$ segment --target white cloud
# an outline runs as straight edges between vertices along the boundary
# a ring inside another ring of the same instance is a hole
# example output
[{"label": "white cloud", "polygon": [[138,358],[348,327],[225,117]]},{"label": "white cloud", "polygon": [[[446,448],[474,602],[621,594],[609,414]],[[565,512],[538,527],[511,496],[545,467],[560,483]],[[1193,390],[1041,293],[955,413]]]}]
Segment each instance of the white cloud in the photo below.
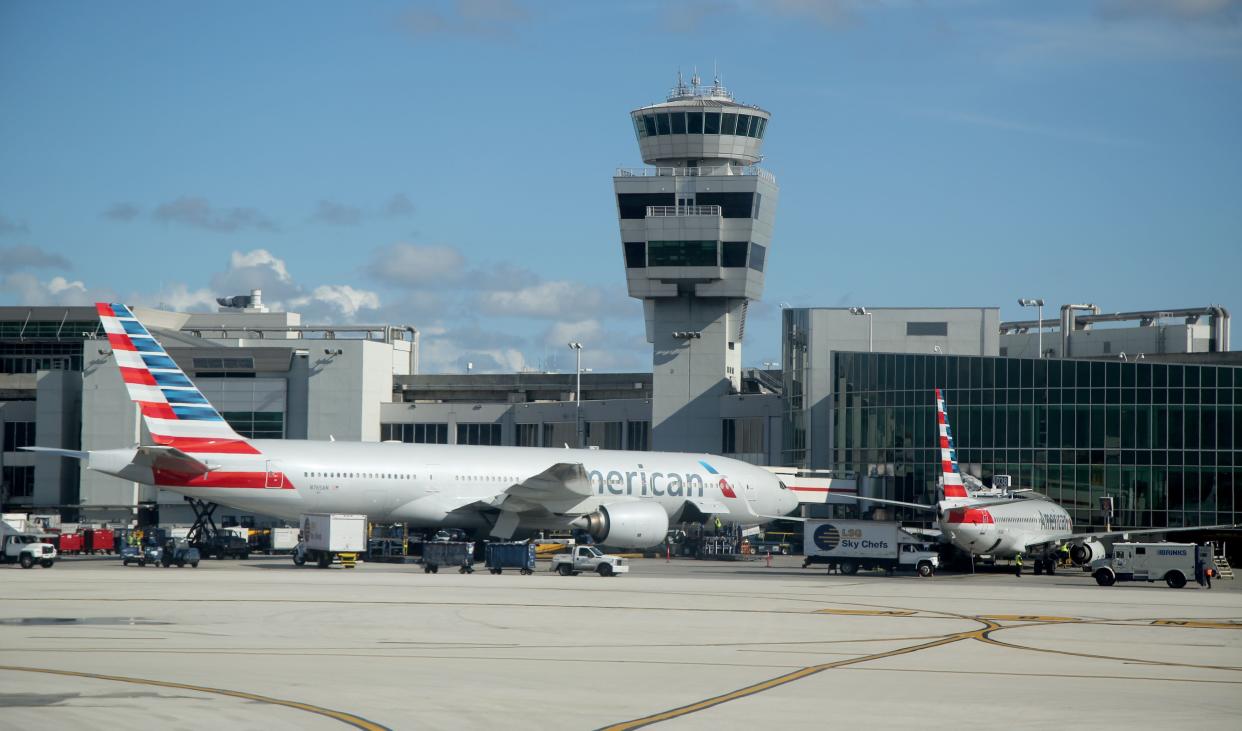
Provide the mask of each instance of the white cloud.
[{"label": "white cloud", "polygon": [[322,285],[317,287],[308,295],[295,298],[288,302],[290,309],[302,309],[316,305],[323,305],[347,318],[352,318],[362,310],[377,310],[380,306],[380,300],[377,294],[371,291],[356,289],[348,285]]},{"label": "white cloud", "polygon": [[599,309],[602,299],[598,292],[582,284],[560,280],[544,282],[519,289],[483,293],[480,297],[480,307],[489,314],[500,316],[545,318],[556,319],[571,317],[576,314],[594,313]]},{"label": "white cloud", "polygon": [[427,246],[404,243],[398,243],[375,250],[366,268],[367,273],[381,282],[399,286],[430,286],[447,284],[458,280],[463,275],[465,260],[455,248],[444,246]]},{"label": "white cloud", "polygon": [[46,268],[67,270],[72,268],[71,262],[64,257],[58,254],[46,252],[37,247],[26,245],[19,245],[11,247],[0,247],[0,270],[13,271],[20,269],[27,269]]},{"label": "white cloud", "polygon": [[[154,301],[159,307],[183,312],[210,311],[217,305],[215,292],[207,288],[191,289],[183,283],[174,283],[162,288],[155,296]],[[130,299],[138,300],[142,299],[142,295],[136,295]]]},{"label": "white cloud", "polygon": [[204,198],[183,196],[172,201],[159,205],[152,214],[155,220],[166,223],[175,223],[205,230],[223,233],[230,233],[246,229],[254,229],[272,231],[278,228],[265,214],[251,207],[215,208]]},{"label": "white cloud", "polygon": [[99,301],[109,301],[115,299],[110,291],[90,289],[82,281],[56,276],[46,282],[29,273],[17,272],[0,278],[0,297],[24,306],[87,306]]}]

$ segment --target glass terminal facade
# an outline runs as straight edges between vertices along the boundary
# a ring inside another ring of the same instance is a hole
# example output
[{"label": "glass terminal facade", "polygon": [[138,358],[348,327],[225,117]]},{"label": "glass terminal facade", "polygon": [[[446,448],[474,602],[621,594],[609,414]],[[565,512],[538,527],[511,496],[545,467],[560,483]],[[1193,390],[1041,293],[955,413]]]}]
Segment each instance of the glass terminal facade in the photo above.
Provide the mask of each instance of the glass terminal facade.
[{"label": "glass terminal facade", "polygon": [[[986,481],[996,474],[1011,474],[1016,488],[1032,488],[1067,508],[1079,530],[1104,528],[1098,498],[1111,495],[1115,500],[1113,527],[1173,527],[1237,523],[1242,514],[1242,367],[1136,362],[837,352],[832,355],[836,387],[833,416],[833,465],[879,481],[875,495],[923,504],[937,500],[938,466],[934,388],[943,390],[961,469]],[[902,512],[902,519],[920,520],[925,516]]]}]

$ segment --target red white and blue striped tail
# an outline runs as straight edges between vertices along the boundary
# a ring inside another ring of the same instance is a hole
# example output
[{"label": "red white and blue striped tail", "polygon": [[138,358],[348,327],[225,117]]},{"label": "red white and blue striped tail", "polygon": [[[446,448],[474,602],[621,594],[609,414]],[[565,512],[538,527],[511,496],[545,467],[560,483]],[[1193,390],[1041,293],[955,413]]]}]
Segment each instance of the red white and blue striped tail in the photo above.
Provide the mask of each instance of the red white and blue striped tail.
[{"label": "red white and blue striped tail", "polygon": [[157,444],[175,447],[186,453],[227,453],[258,454],[257,450],[245,439],[234,431],[131,311],[123,304],[95,303],[98,313],[131,400],[138,405],[152,438]]},{"label": "red white and blue striped tail", "polygon": [[969,497],[961,476],[948,419],[946,403],[941,391],[938,387],[935,391],[936,398],[937,418],[944,498],[948,499]]}]

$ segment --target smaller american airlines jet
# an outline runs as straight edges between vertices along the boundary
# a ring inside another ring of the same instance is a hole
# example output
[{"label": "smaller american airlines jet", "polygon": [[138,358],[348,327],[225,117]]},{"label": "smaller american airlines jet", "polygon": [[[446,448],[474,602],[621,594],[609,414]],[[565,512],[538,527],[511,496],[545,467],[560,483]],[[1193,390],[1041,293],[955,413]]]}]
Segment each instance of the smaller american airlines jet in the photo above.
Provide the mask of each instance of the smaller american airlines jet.
[{"label": "smaller american airlines jet", "polygon": [[1036,571],[1055,572],[1055,553],[1060,546],[1068,544],[1072,561],[1081,566],[1105,555],[1108,550],[1100,540],[1135,535],[1236,527],[1229,525],[1114,531],[1075,534],[1070,516],[1064,508],[1046,497],[1025,491],[978,493],[972,495],[966,488],[958,464],[944,399],[940,389],[935,389],[943,497],[935,506],[859,496],[854,499],[936,512],[942,534],[948,542],[973,556],[990,556],[1001,559],[1011,559],[1021,554],[1034,555]]},{"label": "smaller american airlines jet", "polygon": [[541,529],[581,528],[600,542],[619,547],[649,548],[664,541],[670,522],[705,520],[713,516],[728,524],[761,524],[795,510],[799,500],[771,471],[739,461],[705,454],[569,449],[245,439],[235,432],[126,305],[98,303],[96,307],[130,398],[138,406],[154,444],[120,449],[81,451],[46,448],[27,448],[84,460],[89,469],[217,504],[294,521],[307,512],[364,514],[375,522],[404,523],[423,528],[458,527],[501,539]]}]

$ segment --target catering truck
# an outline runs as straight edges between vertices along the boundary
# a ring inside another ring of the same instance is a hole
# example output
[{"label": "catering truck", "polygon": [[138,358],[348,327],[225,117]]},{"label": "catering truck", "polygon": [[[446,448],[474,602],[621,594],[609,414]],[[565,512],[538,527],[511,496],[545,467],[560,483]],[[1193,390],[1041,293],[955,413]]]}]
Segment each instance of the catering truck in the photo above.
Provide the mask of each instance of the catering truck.
[{"label": "catering truck", "polygon": [[1183,588],[1191,577],[1202,585],[1205,571],[1214,567],[1212,544],[1173,543],[1159,542],[1155,543],[1114,543],[1111,554],[1096,560],[1089,567],[1099,586],[1110,586],[1119,581],[1146,581],[1150,583],[1162,580],[1171,588]]},{"label": "catering truck", "polygon": [[903,529],[898,523],[867,520],[807,520],[804,524],[804,568],[814,564],[828,564],[830,568],[835,566],[844,574],[855,574],[858,570],[883,569],[890,573],[900,570],[916,571],[920,576],[931,576],[939,566],[939,555],[923,541]]},{"label": "catering truck", "polygon": [[42,540],[38,535],[24,531],[4,521],[0,521],[0,539],[3,545],[3,550],[0,554],[0,561],[7,563],[17,563],[23,568],[28,569],[33,567],[36,563],[45,568],[52,568],[58,555],[55,546]]},{"label": "catering truck", "polygon": [[301,539],[293,554],[293,562],[300,567],[309,561],[317,564],[321,569],[331,565],[334,559],[339,559],[344,567],[351,568],[355,565],[358,555],[366,551],[367,545],[367,517],[363,515],[319,513],[302,515],[300,526]]}]

